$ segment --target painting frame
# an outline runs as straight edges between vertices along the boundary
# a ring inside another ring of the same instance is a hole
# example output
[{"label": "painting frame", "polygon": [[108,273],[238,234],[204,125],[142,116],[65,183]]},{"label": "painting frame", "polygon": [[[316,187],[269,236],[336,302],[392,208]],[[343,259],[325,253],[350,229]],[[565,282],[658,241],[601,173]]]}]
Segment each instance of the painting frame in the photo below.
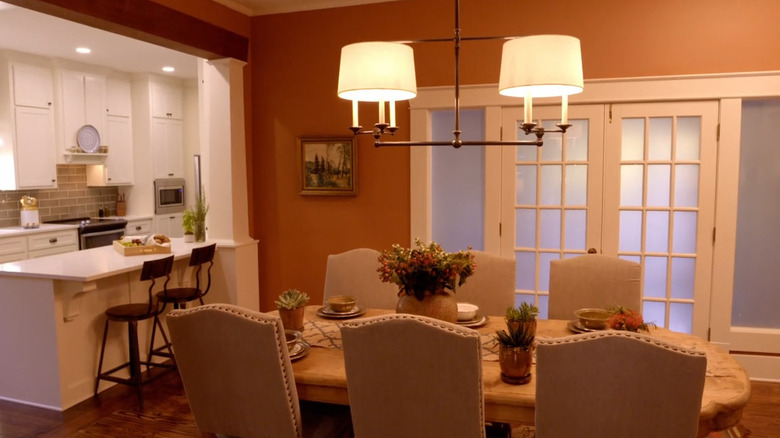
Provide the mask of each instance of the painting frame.
[{"label": "painting frame", "polygon": [[300,195],[351,196],[357,196],[357,143],[355,137],[338,137],[312,136],[312,137],[297,137],[297,151]]}]

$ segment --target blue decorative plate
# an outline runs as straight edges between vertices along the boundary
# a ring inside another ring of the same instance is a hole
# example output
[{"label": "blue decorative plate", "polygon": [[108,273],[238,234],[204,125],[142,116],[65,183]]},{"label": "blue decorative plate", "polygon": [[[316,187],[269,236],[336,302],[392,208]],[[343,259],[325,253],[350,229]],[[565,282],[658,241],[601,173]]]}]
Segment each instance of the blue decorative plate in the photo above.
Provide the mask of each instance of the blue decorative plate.
[{"label": "blue decorative plate", "polygon": [[100,136],[97,130],[94,126],[90,125],[85,125],[79,129],[77,137],[78,144],[83,151],[87,153],[92,153],[96,152],[99,148],[100,144]]}]

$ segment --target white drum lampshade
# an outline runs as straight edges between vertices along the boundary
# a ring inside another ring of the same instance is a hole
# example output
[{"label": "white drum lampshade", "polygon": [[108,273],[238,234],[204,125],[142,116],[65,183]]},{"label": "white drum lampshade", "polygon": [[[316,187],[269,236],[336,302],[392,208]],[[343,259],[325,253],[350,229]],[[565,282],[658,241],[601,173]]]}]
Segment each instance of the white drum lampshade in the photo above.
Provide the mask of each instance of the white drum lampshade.
[{"label": "white drum lampshade", "polygon": [[578,38],[562,35],[537,35],[512,39],[504,43],[503,48],[499,84],[499,94],[515,97],[526,97],[530,91],[530,97],[551,97],[575,94],[583,91],[583,76],[580,43]]},{"label": "white drum lampshade", "polygon": [[338,96],[347,100],[372,102],[408,100],[415,97],[417,93],[413,52],[412,48],[405,44],[385,42],[364,42],[347,45],[342,47],[338,85]]}]

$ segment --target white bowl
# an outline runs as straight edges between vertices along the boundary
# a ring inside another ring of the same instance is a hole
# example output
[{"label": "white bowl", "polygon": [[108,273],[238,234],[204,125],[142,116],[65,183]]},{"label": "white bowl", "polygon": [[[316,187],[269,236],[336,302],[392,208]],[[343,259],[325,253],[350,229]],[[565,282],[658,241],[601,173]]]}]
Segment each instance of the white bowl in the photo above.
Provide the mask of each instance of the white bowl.
[{"label": "white bowl", "polygon": [[467,303],[457,303],[458,308],[458,312],[457,319],[460,321],[466,321],[474,319],[477,311],[479,307],[473,304]]}]

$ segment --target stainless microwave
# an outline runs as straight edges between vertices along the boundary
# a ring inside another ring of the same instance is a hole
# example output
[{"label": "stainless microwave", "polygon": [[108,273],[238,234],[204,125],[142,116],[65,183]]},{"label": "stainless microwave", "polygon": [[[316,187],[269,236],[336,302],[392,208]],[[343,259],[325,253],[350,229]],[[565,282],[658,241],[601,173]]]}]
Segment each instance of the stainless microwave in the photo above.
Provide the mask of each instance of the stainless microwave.
[{"label": "stainless microwave", "polygon": [[180,178],[169,178],[165,179],[157,179],[154,181],[155,197],[155,214],[168,214],[181,212],[185,210],[185,180]]}]

